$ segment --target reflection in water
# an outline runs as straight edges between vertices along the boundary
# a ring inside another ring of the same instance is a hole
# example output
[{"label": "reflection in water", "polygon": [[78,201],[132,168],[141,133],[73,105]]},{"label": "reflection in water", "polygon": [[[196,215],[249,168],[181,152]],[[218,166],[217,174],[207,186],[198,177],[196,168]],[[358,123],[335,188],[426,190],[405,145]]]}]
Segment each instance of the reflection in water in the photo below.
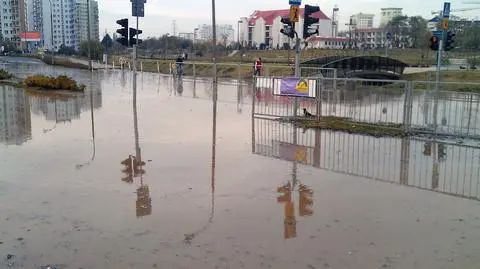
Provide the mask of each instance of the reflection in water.
[{"label": "reflection in water", "polygon": [[79,169],[87,165],[94,161],[96,152],[95,132],[94,110],[94,102],[92,84],[92,77],[91,77],[89,90],[90,102],[90,108],[91,126],[92,146],[92,156],[89,161],[85,162],[86,163],[76,165],[76,168]]},{"label": "reflection in water", "polygon": [[134,71],[133,78],[133,111],[135,146],[135,155],[130,155],[125,159],[120,162],[123,167],[122,172],[125,175],[120,179],[124,182],[129,184],[133,184],[135,178],[139,178],[140,184],[136,191],[137,196],[136,205],[136,217],[142,217],[147,216],[152,214],[152,204],[151,199],[149,193],[149,186],[144,183],[143,176],[146,172],[143,167],[147,164],[142,160],[141,151],[139,140],[138,115],[137,114],[137,87],[136,83],[137,75]]},{"label": "reflection in water", "polygon": [[315,167],[341,173],[395,183],[470,199],[480,200],[480,148],[472,146],[451,144],[446,141],[430,141],[408,138],[376,138],[368,136],[317,130],[308,130],[304,133],[291,126],[275,121],[263,119],[254,119],[253,153],[290,161],[300,160],[304,163]]},{"label": "reflection in water", "polygon": [[206,230],[213,221],[214,217],[215,207],[215,183],[216,161],[216,139],[217,117],[217,95],[214,90],[213,102],[212,107],[213,105],[212,114],[212,136],[211,151],[212,149],[211,158],[211,210],[208,219],[207,223],[194,232],[185,234],[184,237],[184,243],[189,244],[200,234]]},{"label": "reflection in water", "polygon": [[241,114],[243,110],[243,101],[244,97],[243,96],[243,85],[239,83],[237,87],[237,113]]},{"label": "reflection in water", "polygon": [[30,101],[24,90],[14,88],[14,87],[6,85],[0,85],[0,143],[8,145],[20,145],[32,138],[32,133],[30,109]]},{"label": "reflection in water", "polygon": [[183,79],[181,78],[177,78],[179,79],[174,79],[174,86],[176,91],[175,92],[176,95],[182,96],[184,88],[183,87]]}]

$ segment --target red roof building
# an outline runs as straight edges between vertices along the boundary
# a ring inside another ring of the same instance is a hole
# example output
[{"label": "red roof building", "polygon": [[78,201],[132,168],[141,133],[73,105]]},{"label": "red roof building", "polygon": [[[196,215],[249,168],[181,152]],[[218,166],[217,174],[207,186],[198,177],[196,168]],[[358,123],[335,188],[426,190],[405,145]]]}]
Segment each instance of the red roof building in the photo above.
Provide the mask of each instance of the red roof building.
[{"label": "red roof building", "polygon": [[[284,27],[280,20],[283,17],[289,17],[289,9],[283,9],[281,10],[277,10],[255,11],[248,17],[241,18],[238,25],[239,29],[239,40],[244,46],[260,48],[260,46],[272,48],[274,49],[283,47],[285,43],[292,45],[292,40],[280,33],[280,30]],[[318,12],[312,15],[320,20],[316,26],[319,31],[319,36],[332,36],[332,20],[321,11]],[[299,8],[300,14],[299,13],[300,21],[296,25],[296,31],[300,37],[303,35],[303,24],[304,8]]]}]

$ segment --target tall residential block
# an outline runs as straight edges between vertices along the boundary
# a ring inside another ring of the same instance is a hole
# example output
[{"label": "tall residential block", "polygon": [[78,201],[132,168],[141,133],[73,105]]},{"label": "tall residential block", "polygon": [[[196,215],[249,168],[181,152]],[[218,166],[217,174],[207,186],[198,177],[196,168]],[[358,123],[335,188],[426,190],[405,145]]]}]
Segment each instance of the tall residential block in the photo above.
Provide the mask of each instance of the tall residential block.
[{"label": "tall residential block", "polygon": [[27,31],[27,23],[26,14],[27,8],[25,4],[25,0],[0,0],[0,41],[9,41],[13,42],[13,45],[19,49],[21,49],[20,34],[23,32]]},{"label": "tall residential block", "polygon": [[90,13],[88,11],[88,4],[87,0],[76,0],[76,41],[78,45],[83,42],[88,40],[88,14],[90,14],[90,35],[90,39],[94,41],[99,41],[99,17],[98,2],[95,0],[89,0],[90,9]]}]

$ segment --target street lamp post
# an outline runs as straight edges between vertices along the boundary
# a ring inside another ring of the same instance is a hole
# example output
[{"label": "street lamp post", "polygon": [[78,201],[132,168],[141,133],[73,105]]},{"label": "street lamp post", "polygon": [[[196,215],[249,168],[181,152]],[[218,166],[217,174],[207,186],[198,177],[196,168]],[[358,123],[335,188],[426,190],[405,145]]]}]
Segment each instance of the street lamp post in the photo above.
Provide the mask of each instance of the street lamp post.
[{"label": "street lamp post", "polygon": [[168,59],[167,58],[168,42],[169,33],[167,33],[166,35],[165,33],[164,40],[164,44],[165,42],[164,47],[165,45],[164,50],[165,50],[164,53],[164,60]]},{"label": "street lamp post", "polygon": [[53,23],[53,13],[52,2],[53,1],[49,0],[50,4],[50,18],[51,26],[50,24],[51,36],[51,41],[52,57],[52,61],[51,62],[53,66],[54,64],[55,51],[54,46],[54,41],[53,28],[54,30]]}]

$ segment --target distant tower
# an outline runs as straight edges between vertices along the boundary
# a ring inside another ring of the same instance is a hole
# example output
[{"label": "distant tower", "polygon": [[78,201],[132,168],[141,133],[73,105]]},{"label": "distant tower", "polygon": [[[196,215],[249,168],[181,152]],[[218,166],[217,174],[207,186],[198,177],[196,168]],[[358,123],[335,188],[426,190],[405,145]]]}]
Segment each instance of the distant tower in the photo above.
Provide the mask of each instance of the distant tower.
[{"label": "distant tower", "polygon": [[336,37],[338,32],[338,15],[339,9],[337,5],[335,5],[333,9],[332,16],[332,37]]}]

